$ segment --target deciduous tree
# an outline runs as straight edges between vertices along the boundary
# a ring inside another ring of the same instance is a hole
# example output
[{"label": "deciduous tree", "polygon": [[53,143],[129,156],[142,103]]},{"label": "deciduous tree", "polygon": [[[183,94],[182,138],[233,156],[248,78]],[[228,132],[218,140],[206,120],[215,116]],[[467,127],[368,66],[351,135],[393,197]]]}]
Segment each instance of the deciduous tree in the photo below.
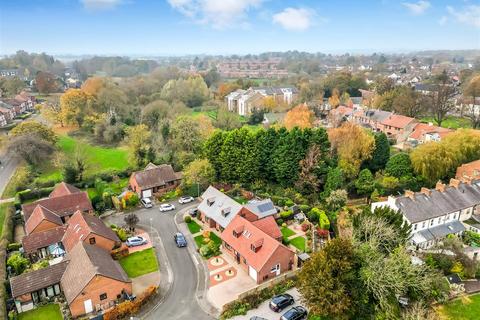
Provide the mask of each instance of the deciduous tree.
[{"label": "deciduous tree", "polygon": [[313,112],[310,110],[306,104],[301,104],[288,111],[284,120],[284,124],[287,129],[291,129],[297,127],[302,129],[307,128],[311,128],[313,124],[314,116]]},{"label": "deciduous tree", "polygon": [[480,112],[479,108],[475,108],[476,103],[480,96],[480,74],[470,79],[463,93],[466,103],[470,105],[467,111],[467,117],[469,117],[472,123],[472,128],[476,129],[480,127]]},{"label": "deciduous tree", "polygon": [[453,99],[457,93],[457,91],[445,70],[442,73],[436,76],[432,91],[429,95],[430,101],[430,106],[432,115],[437,124],[440,126],[448,113],[454,109]]},{"label": "deciduous tree", "polygon": [[208,159],[197,159],[188,164],[183,171],[183,179],[182,183],[186,185],[191,185],[198,184],[202,190],[210,185],[214,181],[215,177],[215,171]]},{"label": "deciduous tree", "polygon": [[44,140],[52,144],[55,144],[57,140],[56,134],[47,126],[39,122],[30,120],[31,121],[26,121],[22,122],[10,131],[10,134],[14,137],[25,135],[32,135],[36,137]]}]

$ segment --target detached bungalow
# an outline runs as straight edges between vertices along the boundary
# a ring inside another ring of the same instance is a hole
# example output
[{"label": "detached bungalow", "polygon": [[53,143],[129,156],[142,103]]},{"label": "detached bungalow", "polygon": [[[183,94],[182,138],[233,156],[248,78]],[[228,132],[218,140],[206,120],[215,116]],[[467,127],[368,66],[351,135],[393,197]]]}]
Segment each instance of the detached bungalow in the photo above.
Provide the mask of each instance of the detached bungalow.
[{"label": "detached bungalow", "polygon": [[[281,239],[281,233],[272,216],[271,217],[251,222],[237,214],[221,234],[222,244],[226,252],[232,256],[240,267],[244,269],[257,284],[275,277],[287,271],[292,270],[294,263],[294,252],[285,246],[277,239]],[[277,236],[276,240],[273,236]]]},{"label": "detached bungalow", "polygon": [[175,189],[179,186],[182,178],[182,173],[174,171],[171,165],[163,164],[158,166],[151,163],[144,169],[145,170],[132,173],[129,182],[130,188],[142,198],[149,198],[156,194],[162,194]]},{"label": "detached bungalow", "polygon": [[28,255],[31,260],[35,261],[39,259],[45,258],[49,256],[55,256],[53,250],[57,247],[63,248],[62,239],[65,233],[66,226],[60,226],[42,232],[32,233],[26,236],[22,240],[22,246],[26,255]]}]

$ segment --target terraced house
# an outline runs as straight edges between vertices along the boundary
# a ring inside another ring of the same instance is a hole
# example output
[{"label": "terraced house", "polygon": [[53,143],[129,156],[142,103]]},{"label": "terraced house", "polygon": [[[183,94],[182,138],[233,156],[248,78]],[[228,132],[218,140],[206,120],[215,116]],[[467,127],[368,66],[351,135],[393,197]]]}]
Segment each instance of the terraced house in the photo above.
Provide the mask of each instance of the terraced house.
[{"label": "terraced house", "polygon": [[411,235],[410,242],[417,248],[426,249],[431,247],[449,235],[460,235],[466,230],[472,230],[469,224],[478,224],[477,219],[480,221],[479,211],[480,199],[480,180],[470,180],[460,181],[452,178],[448,186],[439,181],[434,189],[422,188],[420,192],[406,191],[404,196],[398,197],[388,197],[388,201],[372,203],[372,210],[377,207],[386,206],[399,211],[403,214],[404,221],[411,226]]}]

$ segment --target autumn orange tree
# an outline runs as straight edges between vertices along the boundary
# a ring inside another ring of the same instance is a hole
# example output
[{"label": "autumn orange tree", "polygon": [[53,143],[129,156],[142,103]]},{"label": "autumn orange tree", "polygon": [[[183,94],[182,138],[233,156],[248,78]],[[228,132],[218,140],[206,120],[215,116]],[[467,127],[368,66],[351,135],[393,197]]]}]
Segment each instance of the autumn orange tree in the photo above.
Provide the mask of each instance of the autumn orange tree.
[{"label": "autumn orange tree", "polygon": [[60,101],[60,113],[59,115],[63,123],[70,124],[76,124],[79,126],[81,126],[86,116],[89,112],[91,108],[92,96],[79,89],[69,89],[61,96]]},{"label": "autumn orange tree", "polygon": [[328,134],[332,149],[339,157],[339,165],[347,177],[351,178],[355,178],[358,174],[361,164],[366,160],[370,159],[375,146],[375,141],[374,137],[359,126],[349,122],[348,122],[337,128],[331,129]]},{"label": "autumn orange tree", "polygon": [[334,108],[335,108],[340,105],[340,95],[339,90],[335,88],[333,91],[332,95],[328,99],[328,101],[331,107]]},{"label": "autumn orange tree", "polygon": [[301,104],[288,111],[284,120],[284,124],[286,128],[290,130],[295,127],[302,128],[300,129],[311,128],[313,125],[314,115],[312,111],[311,111],[306,104]]},{"label": "autumn orange tree", "polygon": [[104,87],[105,87],[105,79],[100,77],[92,77],[87,79],[81,87],[82,91],[93,96],[96,96],[100,90]]}]

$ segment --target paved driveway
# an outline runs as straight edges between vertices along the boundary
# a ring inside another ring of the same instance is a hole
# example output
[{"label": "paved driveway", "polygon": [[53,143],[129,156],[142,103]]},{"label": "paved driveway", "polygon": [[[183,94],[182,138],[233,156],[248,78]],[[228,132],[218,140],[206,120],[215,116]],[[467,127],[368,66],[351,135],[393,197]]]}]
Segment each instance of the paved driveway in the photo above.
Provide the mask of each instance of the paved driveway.
[{"label": "paved driveway", "polygon": [[242,316],[237,316],[231,319],[234,320],[248,320],[254,316],[258,316],[268,320],[278,320],[282,314],[292,307],[294,306],[298,306],[300,301],[300,295],[297,290],[294,288],[287,291],[287,293],[291,294],[295,300],[294,305],[286,308],[281,312],[277,313],[273,311],[269,308],[269,304],[270,300],[264,302],[256,309],[248,311],[246,315]]},{"label": "paved driveway", "polygon": [[[197,272],[197,266],[202,267],[198,261],[193,261],[187,249],[188,248],[177,248],[172,237],[178,229],[174,221],[175,215],[179,210],[182,211],[195,204],[189,204],[181,205],[177,201],[169,203],[175,204],[176,210],[163,213],[159,212],[158,207],[147,209],[140,209],[135,212],[139,218],[139,224],[143,229],[148,230],[152,227],[151,238],[156,250],[161,274],[161,288],[169,288],[167,292],[161,292],[162,300],[154,309],[143,317],[146,319],[191,320],[191,319],[202,320],[215,319],[203,310],[208,310],[208,306],[204,306],[200,307],[199,303],[203,298],[203,289],[198,290],[200,295],[197,298],[197,287],[203,288],[205,281],[205,276],[204,272]],[[119,215],[106,218],[107,223],[114,223],[118,225],[123,225],[123,215]],[[194,250],[195,243],[187,244]]]}]

